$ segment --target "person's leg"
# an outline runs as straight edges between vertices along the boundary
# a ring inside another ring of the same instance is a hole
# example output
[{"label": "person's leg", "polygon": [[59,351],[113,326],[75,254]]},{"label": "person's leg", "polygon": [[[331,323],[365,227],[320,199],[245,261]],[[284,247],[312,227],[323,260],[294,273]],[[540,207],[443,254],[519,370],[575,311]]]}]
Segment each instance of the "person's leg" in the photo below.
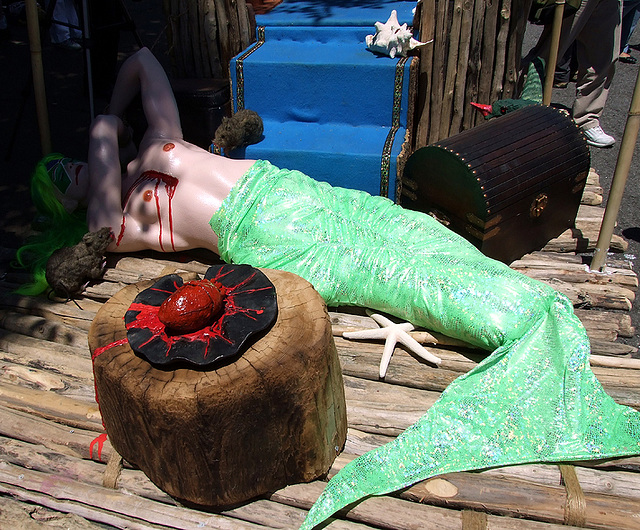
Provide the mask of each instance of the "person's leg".
[{"label": "person's leg", "polygon": [[[80,49],[79,45],[73,45],[72,37],[81,37],[81,33],[78,29],[74,29],[64,25],[53,22],[49,31],[52,44],[64,45],[73,49]],[[57,0],[53,12],[53,20],[62,22],[78,26],[78,19],[74,4],[71,0]]]},{"label": "person's leg", "polygon": [[561,88],[565,88],[568,84],[570,80],[571,76],[571,66],[572,56],[574,52],[573,47],[570,47],[564,55],[559,59],[555,69],[554,78],[554,87]]},{"label": "person's leg", "polygon": [[[640,20],[640,2],[639,0],[639,4],[635,12],[633,20],[631,26],[629,34],[629,39],[630,39],[634,32],[637,25]],[[629,49],[629,43],[627,42],[626,48]]]},{"label": "person's leg", "polygon": [[[599,0],[595,6],[590,16],[584,23],[577,37],[578,80],[576,86],[576,99],[573,106],[573,117],[575,122],[585,133],[589,141],[589,129],[597,130],[600,126],[599,120],[606,102],[610,85],[615,71],[615,62],[619,53],[620,45],[620,31],[621,17],[620,0]],[[603,146],[591,141],[592,145]]]},{"label": "person's leg", "polygon": [[640,0],[623,0],[622,24],[621,27],[621,38],[620,51],[621,55],[628,56],[629,54],[629,48],[628,43],[630,36],[635,28],[639,15],[638,9],[640,6]]},{"label": "person's leg", "polygon": [[[576,13],[563,19],[560,40],[558,47],[558,56],[560,62],[566,53],[567,55],[577,36],[595,7],[599,0],[585,0]],[[549,54],[550,56],[552,24],[546,24],[536,44],[527,55],[526,62],[534,56],[542,57],[548,65]]]},{"label": "person's leg", "polygon": [[72,26],[69,30],[69,34],[71,39],[75,41],[81,41],[83,36],[81,28],[77,11],[73,0],[64,0],[65,4],[66,14],[68,23]]},{"label": "person's leg", "polygon": [[[53,22],[49,30],[50,39],[53,44],[59,44],[69,39],[69,32],[67,27]],[[64,17],[65,12],[64,9],[64,0],[57,0],[57,1],[53,10],[53,20],[66,21]],[[50,2],[48,0],[47,6],[48,8]]]},{"label": "person's leg", "polygon": [[[573,76],[574,72],[578,71],[576,47],[576,39],[600,0],[584,0],[577,12],[563,19],[560,38],[558,45],[558,64],[554,73],[557,82],[569,82]],[[523,72],[527,69],[534,57],[541,57],[548,66],[551,44],[552,23],[547,23],[544,28],[536,44],[522,60]],[[562,75],[566,73],[568,78]],[[570,57],[570,62],[566,61]]]}]

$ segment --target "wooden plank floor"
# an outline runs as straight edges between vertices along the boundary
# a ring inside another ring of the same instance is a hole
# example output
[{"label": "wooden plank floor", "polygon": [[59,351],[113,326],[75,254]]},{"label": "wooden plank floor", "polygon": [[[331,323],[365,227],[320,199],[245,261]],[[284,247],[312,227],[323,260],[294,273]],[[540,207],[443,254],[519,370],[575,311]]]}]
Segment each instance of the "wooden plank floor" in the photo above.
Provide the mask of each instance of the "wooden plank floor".
[{"label": "wooden plank floor", "polygon": [[[95,400],[87,333],[93,317],[104,302],[125,285],[176,271],[204,272],[208,266],[201,260],[184,261],[181,256],[111,256],[103,280],[88,287],[77,303],[17,296],[12,291],[25,277],[10,271],[0,280],[0,528],[182,528],[297,528],[326,483],[322,480],[291,486],[237,508],[218,514],[183,507],[153,485],[142,472],[120,462],[107,440],[101,446],[102,423]],[[328,528],[553,529],[566,523],[589,528],[640,529],[640,457],[614,461],[571,465],[524,465],[473,473],[450,474],[417,484],[399,494],[367,499],[331,521]],[[531,254],[511,265],[525,274],[548,283],[569,296],[593,343],[592,368],[607,392],[619,402],[640,409],[640,360],[632,357],[636,351],[618,340],[634,334],[628,312],[634,301],[638,280],[623,256],[609,261],[607,274],[591,273],[576,252],[593,248],[602,214],[597,176],[592,173],[575,229],[552,241],[543,251]],[[329,477],[356,456],[390,440],[423,415],[452,380],[471,369],[480,354],[456,342],[417,331],[414,336],[430,345],[443,360],[441,368],[433,368],[398,347],[384,381],[378,379],[378,366],[383,347],[381,343],[345,340],[340,333],[374,324],[362,311],[347,312],[331,309],[330,314],[345,381],[349,427],[347,445],[330,470]],[[0,254],[7,262],[15,249],[0,249]],[[612,246],[622,252],[626,243],[617,237]]]}]

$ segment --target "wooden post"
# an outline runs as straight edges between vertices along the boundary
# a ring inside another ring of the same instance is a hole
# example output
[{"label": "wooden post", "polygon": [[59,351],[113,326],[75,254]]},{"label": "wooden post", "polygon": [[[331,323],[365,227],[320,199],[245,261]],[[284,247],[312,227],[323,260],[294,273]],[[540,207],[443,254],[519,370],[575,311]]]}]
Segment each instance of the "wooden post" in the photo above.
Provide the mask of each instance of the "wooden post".
[{"label": "wooden post", "polygon": [[413,136],[414,142],[414,148],[420,147],[430,142],[429,132],[438,128],[438,132],[433,134],[439,135],[439,116],[440,106],[431,106],[431,95],[442,93],[441,83],[443,79],[442,56],[434,51],[442,46],[443,35],[436,33],[436,27],[443,26],[446,3],[438,0],[424,0],[418,4],[415,20],[419,25],[419,37],[421,41],[429,41],[433,39],[432,44],[419,48],[419,55],[420,64],[419,73],[419,84],[415,109],[416,115],[416,130]]},{"label": "wooden post", "polygon": [[470,106],[470,102],[490,103],[498,99],[514,97],[517,84],[524,33],[531,0],[482,0],[474,2],[470,0],[423,0],[419,5],[420,40],[425,41],[434,38],[434,43],[420,49],[420,69],[415,121],[414,147],[418,148],[458,133],[481,122],[477,111]]},{"label": "wooden post", "polygon": [[163,0],[164,11],[168,22],[168,41],[175,77],[192,79],[196,78],[227,78],[229,74],[229,64],[232,58],[251,44],[255,39],[255,20],[252,9],[248,7],[245,0]]}]

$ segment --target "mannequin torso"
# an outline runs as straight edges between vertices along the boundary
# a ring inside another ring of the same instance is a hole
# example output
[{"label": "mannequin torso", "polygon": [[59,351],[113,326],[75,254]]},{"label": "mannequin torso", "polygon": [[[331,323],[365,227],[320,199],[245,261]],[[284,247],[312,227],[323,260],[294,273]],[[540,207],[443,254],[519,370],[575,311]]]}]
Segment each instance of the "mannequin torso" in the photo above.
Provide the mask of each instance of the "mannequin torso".
[{"label": "mannequin torso", "polygon": [[[123,209],[123,223],[118,227],[112,227],[115,237],[109,251],[132,251],[131,242],[123,247],[123,242],[143,239],[146,248],[162,251],[177,251],[192,248],[206,248],[217,253],[217,238],[208,225],[209,220],[237,181],[253,164],[253,160],[233,160],[215,155],[182,140],[157,137],[146,137],[140,146],[140,154],[128,164],[122,181],[121,198]],[[99,227],[89,226],[92,230]]]}]

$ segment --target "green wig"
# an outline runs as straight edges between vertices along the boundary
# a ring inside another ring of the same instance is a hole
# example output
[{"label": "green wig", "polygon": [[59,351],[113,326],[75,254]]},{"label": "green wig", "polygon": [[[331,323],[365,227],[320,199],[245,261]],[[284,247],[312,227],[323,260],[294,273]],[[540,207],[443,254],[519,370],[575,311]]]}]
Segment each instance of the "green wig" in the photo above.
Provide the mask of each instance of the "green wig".
[{"label": "green wig", "polygon": [[31,179],[31,197],[39,215],[37,224],[43,228],[39,232],[30,237],[22,247],[16,252],[16,260],[19,266],[30,271],[33,276],[32,282],[22,286],[16,291],[21,294],[34,295],[42,293],[49,287],[45,277],[46,265],[49,258],[54,252],[60,248],[77,244],[88,230],[86,219],[86,209],[77,209],[72,212],[67,211],[61,201],[62,196],[68,185],[64,183],[63,162],[69,159],[58,153],[51,153],[37,163]]}]

